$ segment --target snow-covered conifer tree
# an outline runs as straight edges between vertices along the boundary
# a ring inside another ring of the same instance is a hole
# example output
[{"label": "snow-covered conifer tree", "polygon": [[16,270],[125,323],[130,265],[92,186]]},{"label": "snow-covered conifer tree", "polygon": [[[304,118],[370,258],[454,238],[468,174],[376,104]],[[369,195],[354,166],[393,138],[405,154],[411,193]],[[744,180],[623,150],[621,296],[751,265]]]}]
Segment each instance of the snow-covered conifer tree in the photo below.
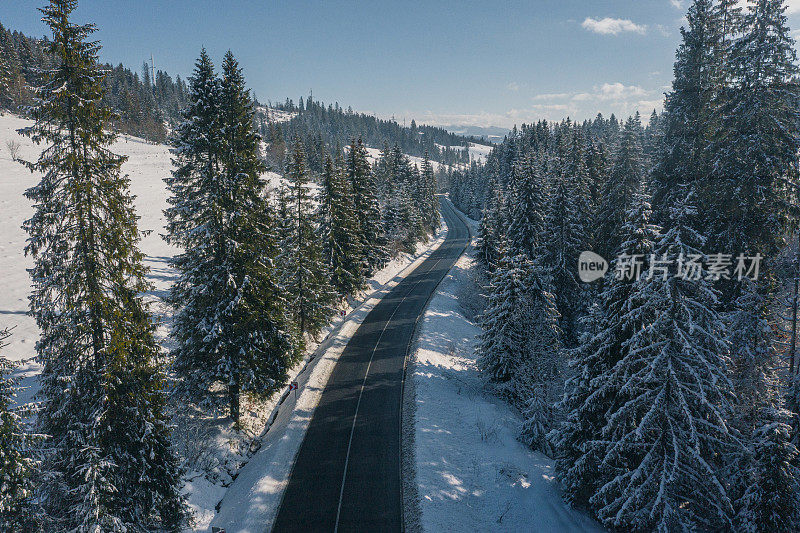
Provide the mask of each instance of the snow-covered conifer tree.
[{"label": "snow-covered conifer tree", "polygon": [[304,346],[303,337],[307,332],[315,336],[332,315],[336,294],[330,283],[328,266],[323,259],[323,244],[317,234],[317,221],[313,204],[310,174],[306,166],[305,155],[302,143],[296,138],[288,157],[285,176],[288,183],[286,200],[288,205],[290,222],[287,226],[280,245],[281,250],[280,259],[283,286],[294,325],[295,334],[300,348]]},{"label": "snow-covered conifer tree", "polygon": [[359,238],[365,271],[365,275],[369,276],[386,261],[387,255],[386,244],[381,221],[381,214],[378,199],[378,188],[368,161],[366,148],[360,138],[352,141],[348,152],[346,173],[354,196],[354,210],[357,220],[360,234]]},{"label": "snow-covered conifer tree", "polygon": [[643,170],[642,151],[639,141],[641,126],[638,114],[629,118],[625,123],[611,173],[605,184],[597,218],[598,224],[595,235],[595,249],[599,254],[608,259],[612,258],[626,237],[623,232],[627,215],[633,204],[634,199],[641,187],[643,180]]},{"label": "snow-covered conifer tree", "polygon": [[170,441],[170,431],[165,405],[165,376],[158,364],[159,348],[154,336],[155,325],[141,294],[150,289],[138,244],[140,238],[127,176],[120,173],[125,158],[108,150],[116,136],[108,130],[112,111],[102,103],[104,74],[97,60],[99,44],[87,40],[95,26],[74,24],[69,18],[76,6],[75,0],[53,0],[42,10],[43,20],[54,33],[47,47],[58,63],[37,92],[41,102],[34,110],[35,125],[20,131],[46,147],[35,163],[25,163],[31,170],[43,174],[40,182],[25,193],[36,209],[25,225],[30,237],[25,252],[33,256],[31,310],[41,331],[36,353],[43,366],[40,395],[43,405],[37,416],[38,431],[48,437],[43,447],[43,474],[36,498],[50,517],[52,529],[86,531],[138,529],[178,529],[185,524],[186,512],[181,490],[181,468]]},{"label": "snow-covered conifer tree", "polygon": [[531,260],[536,259],[541,244],[543,239],[545,208],[547,204],[547,193],[543,170],[540,163],[530,151],[524,157],[516,162],[513,168],[514,177],[512,181],[514,189],[511,193],[513,199],[510,206],[510,221],[508,235],[513,254],[523,254]]},{"label": "snow-covered conifer tree", "polygon": [[364,287],[364,268],[361,262],[362,254],[359,236],[358,219],[355,215],[353,204],[353,196],[351,186],[344,173],[344,163],[341,151],[337,149],[336,162],[327,157],[321,182],[318,218],[323,239],[323,257],[328,266],[333,286],[342,297],[352,294]]},{"label": "snow-covered conifer tree", "polygon": [[[37,530],[36,515],[32,499],[34,493],[33,474],[36,468],[36,463],[32,455],[33,439],[24,425],[18,412],[13,406],[16,384],[9,374],[14,365],[0,354],[0,481],[0,528],[4,531],[33,531]],[[9,335],[8,330],[0,330],[0,350],[5,346],[4,341]]]},{"label": "snow-covered conifer tree", "polygon": [[626,349],[624,344],[634,333],[635,323],[627,319],[627,313],[633,303],[631,296],[633,284],[638,278],[636,263],[652,253],[660,229],[650,223],[650,205],[640,191],[635,196],[621,232],[625,240],[616,252],[603,286],[599,304],[593,305],[585,318],[580,343],[570,358],[572,373],[566,384],[564,397],[559,407],[566,413],[564,421],[554,436],[556,447],[556,469],[568,502],[584,507],[599,486],[598,468],[603,458],[602,448],[596,444],[602,441],[602,431],[607,422],[606,413],[617,400],[619,390],[605,380],[607,375],[622,357]]},{"label": "snow-covered conifer tree", "polygon": [[231,53],[225,55],[222,81],[216,78],[211,61],[203,49],[190,82],[190,105],[184,113],[185,121],[178,127],[173,141],[176,168],[166,181],[172,194],[166,214],[168,219],[168,241],[184,248],[172,261],[180,276],[171,291],[171,300],[178,307],[172,335],[176,341],[174,366],[179,377],[178,393],[206,404],[218,405],[223,399],[212,392],[219,383],[228,391],[226,401],[232,421],[238,425],[241,391],[267,394],[285,382],[291,353],[282,299],[273,262],[278,250],[272,211],[266,199],[260,174],[265,170],[258,154],[259,137],[254,131],[252,102],[239,66]]},{"label": "snow-covered conifer tree", "polygon": [[607,391],[616,397],[607,410],[607,420],[600,443],[602,460],[598,473],[601,485],[590,501],[601,521],[609,527],[631,530],[727,529],[731,527],[732,506],[719,473],[721,457],[731,441],[728,426],[730,385],[727,375],[727,349],[724,324],[714,309],[717,303],[716,293],[705,276],[702,265],[688,269],[690,258],[700,256],[703,238],[688,224],[696,215],[691,188],[683,187],[684,195],[676,194],[667,228],[654,249],[656,261],[666,260],[674,263],[650,263],[648,273],[635,282],[622,319],[632,331],[631,337],[623,341],[622,358],[597,378],[600,395]]}]

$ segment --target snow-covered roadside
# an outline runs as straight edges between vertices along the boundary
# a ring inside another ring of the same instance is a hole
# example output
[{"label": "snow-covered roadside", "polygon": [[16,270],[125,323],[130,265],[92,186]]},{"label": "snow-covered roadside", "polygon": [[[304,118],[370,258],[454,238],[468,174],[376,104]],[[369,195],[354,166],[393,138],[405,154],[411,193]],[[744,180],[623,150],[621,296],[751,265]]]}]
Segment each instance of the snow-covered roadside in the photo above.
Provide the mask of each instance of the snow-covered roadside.
[{"label": "snow-covered roadside", "polygon": [[[311,347],[305,359],[293,369],[290,380],[299,383],[298,392],[290,392],[287,388],[274,398],[275,406],[268,419],[269,424],[259,443],[259,449],[237,473],[236,477],[227,489],[219,485],[212,485],[204,478],[200,477],[189,486],[190,501],[196,520],[194,531],[206,531],[213,525],[222,527],[229,532],[268,531],[274,519],[295,458],[312,416],[332,371],[346,344],[378,301],[430,255],[446,239],[447,231],[444,226],[428,244],[420,248],[416,255],[402,254],[369,280],[369,287],[361,297],[351,303],[348,315],[333,322],[324,335],[324,339],[318,347]],[[214,513],[218,503],[219,513]]]},{"label": "snow-covered roadside", "polygon": [[476,365],[475,345],[480,328],[470,319],[460,300],[467,297],[472,289],[475,264],[470,247],[449,272],[430,301],[420,324],[416,343],[409,362],[410,386],[406,389],[404,427],[410,421],[414,426],[404,428],[410,453],[404,452],[408,460],[404,472],[412,486],[405,489],[406,526],[408,531],[534,531],[539,532],[602,531],[601,527],[585,514],[570,508],[562,500],[554,477],[553,460],[526,447],[516,439],[521,420],[518,412],[486,390]]}]

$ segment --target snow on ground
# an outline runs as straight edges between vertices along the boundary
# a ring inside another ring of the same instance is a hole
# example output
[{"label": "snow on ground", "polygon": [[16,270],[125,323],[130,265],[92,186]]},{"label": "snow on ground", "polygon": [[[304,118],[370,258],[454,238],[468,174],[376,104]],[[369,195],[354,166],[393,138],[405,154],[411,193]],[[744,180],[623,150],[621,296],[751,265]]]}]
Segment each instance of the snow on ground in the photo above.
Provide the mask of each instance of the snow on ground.
[{"label": "snow on ground", "polygon": [[553,460],[539,453],[532,451],[516,439],[521,420],[518,412],[486,390],[484,382],[476,367],[476,336],[481,332],[462,305],[474,291],[473,271],[476,261],[467,253],[462,256],[438,288],[422,319],[415,351],[408,370],[412,375],[411,391],[405,399],[414,422],[412,466],[416,472],[416,486],[410,492],[416,492],[416,501],[406,505],[406,513],[417,513],[408,521],[410,531],[419,528],[427,532],[472,531],[532,531],[541,532],[602,531],[601,527],[588,516],[567,506],[561,499],[553,471]]},{"label": "snow on ground", "polygon": [[298,114],[265,106],[258,106],[256,111],[264,116],[269,121],[277,123],[288,122]]},{"label": "snow on ground", "polygon": [[[485,145],[473,143],[469,143],[468,148],[471,160],[474,160],[480,163],[484,163],[488,155],[494,147]],[[451,149],[458,150],[464,150],[464,146],[450,146]],[[436,143],[436,146],[443,150],[447,146]]]},{"label": "snow on ground", "polygon": [[[38,388],[37,377],[42,368],[33,359],[39,332],[34,320],[27,315],[30,280],[26,269],[32,267],[32,260],[24,255],[26,236],[20,225],[34,213],[30,203],[24,196],[24,191],[40,179],[11,158],[9,143],[19,143],[17,158],[35,161],[41,149],[28,139],[17,134],[15,130],[31,125],[31,121],[11,115],[2,115],[0,119],[0,269],[4,289],[0,295],[0,328],[13,327],[8,346],[2,350],[2,355],[20,363],[14,374],[19,379],[21,388],[16,399],[21,404],[30,402]],[[191,460],[187,486],[190,503],[196,515],[197,527],[204,527],[215,515],[214,508],[242,466],[258,450],[260,437],[276,410],[283,395],[277,394],[268,400],[252,401],[246,399],[242,411],[243,432],[236,434],[225,417],[210,417],[188,407],[177,418],[176,441],[181,452]],[[122,169],[130,178],[141,231],[145,234],[141,244],[153,289],[149,297],[154,312],[160,321],[159,338],[166,346],[171,317],[170,309],[162,300],[176,277],[167,260],[177,252],[161,238],[165,223],[163,211],[167,206],[168,193],[163,180],[172,170],[169,147],[121,135],[112,150],[130,157]],[[354,307],[402,272],[416,258],[404,253],[371,279],[363,298],[350,302]],[[280,183],[280,175],[271,172],[263,175],[273,189]],[[293,375],[300,372],[308,361],[308,357],[293,370]],[[343,319],[339,318],[328,329],[337,328]],[[313,353],[317,344],[311,343],[308,353]],[[429,248],[423,247],[421,255]]]},{"label": "snow on ground", "polygon": [[488,155],[494,147],[485,145],[473,143],[469,143],[469,148],[470,158],[479,162],[480,163],[484,163]]}]

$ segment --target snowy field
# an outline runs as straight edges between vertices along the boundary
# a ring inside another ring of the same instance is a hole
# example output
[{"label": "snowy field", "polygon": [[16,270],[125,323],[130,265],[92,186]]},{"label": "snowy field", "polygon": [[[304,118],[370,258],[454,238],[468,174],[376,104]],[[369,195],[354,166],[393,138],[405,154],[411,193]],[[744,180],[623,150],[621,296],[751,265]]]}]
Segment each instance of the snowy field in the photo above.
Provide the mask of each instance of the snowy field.
[{"label": "snowy field", "polygon": [[414,422],[413,467],[416,471],[416,498],[418,505],[415,516],[408,520],[410,530],[419,528],[426,532],[479,531],[519,531],[544,532],[602,531],[601,526],[584,514],[570,508],[562,501],[553,470],[553,460],[532,450],[515,439],[522,421],[519,413],[487,390],[476,366],[475,347],[480,328],[468,318],[459,300],[472,291],[474,260],[468,250],[458,261],[445,278],[432,298],[421,322],[416,349],[409,370],[413,375],[412,392],[406,397]]},{"label": "snowy field", "polygon": [[[39,178],[10,157],[9,143],[19,143],[18,158],[35,161],[41,149],[30,140],[17,134],[15,130],[30,125],[31,121],[7,114],[0,117],[0,272],[2,276],[2,291],[0,295],[0,328],[7,327],[13,328],[3,355],[9,359],[21,363],[15,375],[20,378],[23,389],[16,400],[22,404],[30,400],[36,388],[34,376],[39,373],[40,367],[32,359],[39,332],[34,320],[27,315],[30,280],[26,269],[32,267],[32,261],[23,254],[27,235],[20,226],[34,213],[29,200],[24,197],[24,191],[38,182]],[[130,159],[122,167],[131,179],[131,191],[136,196],[135,205],[140,219],[138,228],[146,234],[140,245],[146,256],[146,265],[151,269],[149,279],[154,285],[152,310],[163,320],[158,333],[163,337],[167,330],[165,306],[159,300],[171,284],[174,274],[167,264],[167,259],[174,254],[174,249],[160,237],[164,224],[163,210],[166,206],[167,191],[162,180],[171,170],[170,155],[166,146],[150,144],[140,139],[121,136],[113,147],[114,152],[128,155]]]}]

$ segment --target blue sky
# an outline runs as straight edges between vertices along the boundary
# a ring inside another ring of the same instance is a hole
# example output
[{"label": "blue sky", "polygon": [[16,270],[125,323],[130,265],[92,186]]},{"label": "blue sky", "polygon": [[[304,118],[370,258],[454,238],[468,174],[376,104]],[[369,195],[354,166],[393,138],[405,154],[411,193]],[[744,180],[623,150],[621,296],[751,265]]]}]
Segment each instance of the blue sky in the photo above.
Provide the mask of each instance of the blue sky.
[{"label": "blue sky", "polygon": [[[302,1],[262,2],[239,0],[81,0],[74,20],[96,22],[103,46],[102,59],[137,69],[153,53],[157,68],[185,77],[190,73],[201,46],[205,46],[218,64],[227,48],[232,50],[243,66],[248,82],[260,100],[296,99],[313,89],[315,99],[352,106],[356,110],[438,125],[455,124],[504,127],[541,118],[589,118],[597,113],[626,115],[638,109],[645,115],[657,107],[671,80],[673,58],[688,0],[599,0],[461,1],[443,2],[400,0],[393,2]],[[43,35],[47,32],[36,9],[43,0],[5,0],[0,3],[0,23],[32,35]],[[791,28],[800,28],[800,0],[789,0]]]}]

